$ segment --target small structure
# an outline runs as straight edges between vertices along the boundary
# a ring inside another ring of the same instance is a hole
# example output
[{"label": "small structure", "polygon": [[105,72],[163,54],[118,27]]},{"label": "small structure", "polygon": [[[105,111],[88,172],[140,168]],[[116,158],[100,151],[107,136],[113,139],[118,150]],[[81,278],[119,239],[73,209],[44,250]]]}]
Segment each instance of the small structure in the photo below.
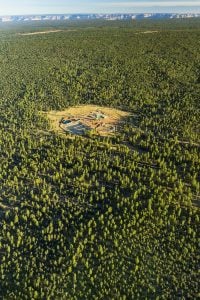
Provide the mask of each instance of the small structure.
[{"label": "small structure", "polygon": [[91,115],[94,120],[98,120],[105,119],[107,116],[103,113],[99,111],[95,111],[97,112],[93,112]]},{"label": "small structure", "polygon": [[61,121],[62,124],[67,125],[65,124],[70,124],[71,122],[71,120],[67,120],[63,119]]}]

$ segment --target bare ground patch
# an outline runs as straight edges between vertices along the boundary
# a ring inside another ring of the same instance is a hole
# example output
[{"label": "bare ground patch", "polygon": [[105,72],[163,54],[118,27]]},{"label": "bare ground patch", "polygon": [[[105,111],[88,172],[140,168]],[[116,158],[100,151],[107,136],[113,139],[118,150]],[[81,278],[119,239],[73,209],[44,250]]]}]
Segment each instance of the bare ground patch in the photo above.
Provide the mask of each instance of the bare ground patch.
[{"label": "bare ground patch", "polygon": [[126,117],[130,116],[130,113],[120,110],[112,108],[93,105],[84,105],[80,106],[75,106],[62,111],[55,111],[43,112],[47,117],[50,121],[52,129],[58,133],[63,133],[68,132],[75,135],[83,135],[87,131],[92,131],[99,135],[103,136],[107,136],[115,134],[119,129],[121,124],[123,124]]},{"label": "bare ground patch", "polygon": [[142,31],[144,32],[139,32],[135,33],[136,35],[141,34],[150,34],[157,33],[160,31]]},{"label": "bare ground patch", "polygon": [[51,33],[64,32],[64,31],[67,32],[71,31],[75,31],[77,30],[72,30],[68,29],[70,30],[56,30],[42,31],[38,32],[24,33],[19,33],[17,34],[23,36],[38,35],[47,34]]}]

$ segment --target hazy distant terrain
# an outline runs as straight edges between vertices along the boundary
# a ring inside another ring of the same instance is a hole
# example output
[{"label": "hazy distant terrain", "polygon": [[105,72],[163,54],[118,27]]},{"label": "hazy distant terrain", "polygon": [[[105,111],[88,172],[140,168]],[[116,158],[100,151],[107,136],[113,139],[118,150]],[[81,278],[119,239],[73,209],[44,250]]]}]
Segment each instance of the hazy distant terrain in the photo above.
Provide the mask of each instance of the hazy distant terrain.
[{"label": "hazy distant terrain", "polygon": [[103,20],[114,21],[118,20],[122,21],[127,20],[136,20],[153,19],[157,20],[158,19],[183,19],[198,18],[200,17],[200,13],[134,13],[128,13],[122,14],[124,13],[113,14],[107,13],[109,14],[57,14],[29,15],[23,15],[11,16],[13,15],[5,16],[0,16],[0,22],[6,23],[13,22],[28,22],[32,21],[36,22],[43,21],[53,21],[53,22],[57,21],[61,21],[78,20],[76,21],[84,20],[88,21],[89,20]]},{"label": "hazy distant terrain", "polygon": [[[51,21],[13,24],[0,24],[0,212],[0,299],[195,299],[199,297],[198,257],[200,190],[200,107],[199,103],[200,87],[200,19],[185,20],[104,21]],[[48,111],[64,111],[78,105],[92,105],[118,109],[126,112],[127,120],[121,124],[120,130],[110,137],[91,134],[81,136],[59,135],[52,127],[47,115]],[[47,35],[40,32],[52,32]]]}]

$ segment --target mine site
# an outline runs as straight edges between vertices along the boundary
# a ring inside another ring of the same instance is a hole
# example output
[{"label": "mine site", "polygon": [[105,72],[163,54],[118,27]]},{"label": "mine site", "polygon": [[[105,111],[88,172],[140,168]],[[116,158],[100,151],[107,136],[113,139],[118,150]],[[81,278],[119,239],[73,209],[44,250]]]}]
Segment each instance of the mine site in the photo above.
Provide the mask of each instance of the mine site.
[{"label": "mine site", "polygon": [[69,108],[63,111],[52,111],[45,113],[50,121],[53,130],[59,133],[67,133],[72,135],[76,135],[83,136],[90,132],[102,136],[109,136],[113,135],[119,131],[121,126],[124,124],[125,120],[130,114],[130,113],[120,110],[106,107],[102,107],[93,105],[86,105],[84,106],[78,106]]}]

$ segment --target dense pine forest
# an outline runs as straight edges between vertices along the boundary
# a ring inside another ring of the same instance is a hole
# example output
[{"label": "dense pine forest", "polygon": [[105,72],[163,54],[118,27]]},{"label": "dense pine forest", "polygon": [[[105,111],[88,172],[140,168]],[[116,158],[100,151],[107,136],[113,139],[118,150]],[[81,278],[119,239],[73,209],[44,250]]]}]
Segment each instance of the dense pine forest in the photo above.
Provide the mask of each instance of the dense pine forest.
[{"label": "dense pine forest", "polygon": [[[0,299],[10,300],[37,299],[97,299],[140,299],[199,299],[199,275],[200,161],[200,19],[190,20],[113,22],[106,21],[52,22],[0,25]],[[60,110],[79,104],[93,104],[122,109],[131,113],[122,130],[111,137],[100,137],[93,135],[82,137],[62,136],[51,130],[50,122],[41,111]],[[32,35],[21,34],[49,30],[63,30],[55,33]]]}]

